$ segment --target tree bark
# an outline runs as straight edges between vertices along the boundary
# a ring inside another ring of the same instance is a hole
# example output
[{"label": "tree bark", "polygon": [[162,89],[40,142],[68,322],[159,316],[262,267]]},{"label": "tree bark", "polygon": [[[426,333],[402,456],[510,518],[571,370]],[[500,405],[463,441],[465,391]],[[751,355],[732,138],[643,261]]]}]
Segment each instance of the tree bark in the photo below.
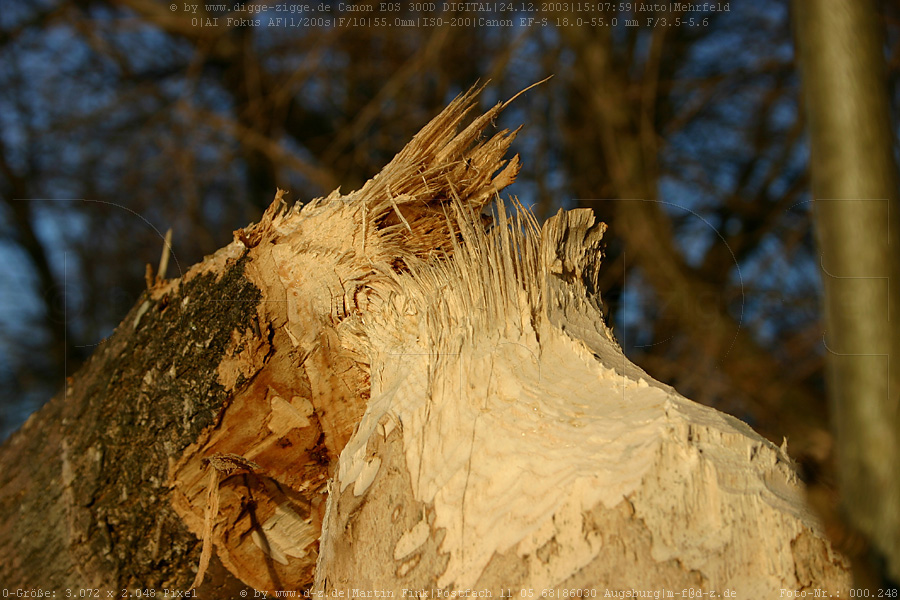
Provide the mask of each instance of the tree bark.
[{"label": "tree bark", "polygon": [[80,374],[0,449],[0,577],[10,589],[126,591],[197,589],[198,597],[223,598],[243,590],[379,593],[415,590],[428,597],[465,590],[539,594],[546,589],[586,589],[592,592],[690,588],[760,597],[813,587],[848,594],[848,571],[803,505],[802,487],[786,454],[737,420],[686,400],[627,361],[603,322],[595,289],[604,228],[585,210],[561,212],[541,228],[520,206],[509,214],[501,201],[491,226],[479,211],[517,176],[518,158],[502,159],[516,133],[480,136],[506,104],[495,106],[458,132],[477,95],[473,91],[457,99],[361,190],[287,208],[280,194],[259,223],[236,232],[235,241],[190,270],[183,278],[155,284]]}]

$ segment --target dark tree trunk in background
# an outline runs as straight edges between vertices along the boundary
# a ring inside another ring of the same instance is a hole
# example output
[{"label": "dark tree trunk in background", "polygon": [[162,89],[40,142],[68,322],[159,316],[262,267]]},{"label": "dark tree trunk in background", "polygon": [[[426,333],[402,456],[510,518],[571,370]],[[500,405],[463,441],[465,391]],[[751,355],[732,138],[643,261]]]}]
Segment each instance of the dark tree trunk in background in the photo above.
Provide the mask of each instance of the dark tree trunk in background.
[{"label": "dark tree trunk in background", "polygon": [[871,0],[797,0],[793,3],[797,47],[810,133],[813,202],[825,295],[825,319],[829,393],[833,411],[843,512],[850,525],[858,529],[886,561],[887,571],[895,581],[900,580],[900,358],[900,240],[897,172],[892,149],[895,126],[890,120],[881,30]]}]

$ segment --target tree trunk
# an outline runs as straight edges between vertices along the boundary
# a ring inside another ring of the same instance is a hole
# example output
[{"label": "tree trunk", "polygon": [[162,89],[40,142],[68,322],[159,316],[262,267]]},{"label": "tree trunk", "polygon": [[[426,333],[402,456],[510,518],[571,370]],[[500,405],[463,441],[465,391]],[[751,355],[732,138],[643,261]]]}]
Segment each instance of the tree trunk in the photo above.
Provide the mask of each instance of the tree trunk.
[{"label": "tree trunk", "polygon": [[691,403],[626,360],[602,321],[595,289],[604,229],[586,209],[560,213],[541,228],[518,205],[511,216],[500,202],[491,227],[478,212],[516,177],[519,159],[502,160],[515,134],[505,131],[479,138],[504,106],[499,104],[456,133],[476,94],[461,96],[421,131],[383,171],[358,191],[287,208],[280,192],[260,223],[236,232],[235,241],[175,280],[157,282],[64,392],[28,421],[0,450],[0,577],[10,589],[129,591],[197,589],[199,597],[224,598],[248,586],[261,591],[309,590],[436,594],[464,590],[538,594],[549,588],[606,591],[698,589],[758,598],[813,587],[848,593],[848,572],[804,506],[801,485],[786,454],[731,417]]},{"label": "tree trunk", "polygon": [[[900,311],[900,297],[892,283],[900,280],[897,178],[881,36],[873,3],[867,0],[816,0],[794,2],[796,39],[810,133],[812,187],[817,238],[820,250],[825,303],[827,363],[844,515],[849,523],[868,539],[892,579],[900,581],[900,437],[900,362],[890,359],[900,353],[900,331],[896,325]],[[881,581],[877,576],[870,582],[875,588]]]}]

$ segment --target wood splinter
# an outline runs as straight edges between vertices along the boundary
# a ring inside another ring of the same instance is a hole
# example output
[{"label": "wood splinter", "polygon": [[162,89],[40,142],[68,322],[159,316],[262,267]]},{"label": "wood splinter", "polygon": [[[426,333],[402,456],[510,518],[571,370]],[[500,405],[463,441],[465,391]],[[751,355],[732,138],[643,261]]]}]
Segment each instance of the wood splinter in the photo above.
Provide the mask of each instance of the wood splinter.
[{"label": "wood splinter", "polygon": [[173,231],[171,227],[166,231],[164,243],[155,281],[160,282],[165,280],[171,249],[172,235]]},{"label": "wood splinter", "polygon": [[144,276],[146,286],[148,290],[153,289],[157,283],[165,280],[165,276],[167,269],[169,259],[171,252],[172,228],[169,228],[166,233],[156,276],[154,276],[152,264],[146,263]]},{"label": "wood splinter", "polygon": [[201,539],[202,543],[201,557],[196,576],[189,589],[196,589],[201,585],[210,561],[212,553],[212,545],[213,522],[218,513],[219,503],[219,484],[222,480],[239,471],[256,472],[262,469],[259,465],[242,456],[235,454],[216,453],[202,461],[209,465],[209,479],[207,485],[207,497],[203,531]]}]

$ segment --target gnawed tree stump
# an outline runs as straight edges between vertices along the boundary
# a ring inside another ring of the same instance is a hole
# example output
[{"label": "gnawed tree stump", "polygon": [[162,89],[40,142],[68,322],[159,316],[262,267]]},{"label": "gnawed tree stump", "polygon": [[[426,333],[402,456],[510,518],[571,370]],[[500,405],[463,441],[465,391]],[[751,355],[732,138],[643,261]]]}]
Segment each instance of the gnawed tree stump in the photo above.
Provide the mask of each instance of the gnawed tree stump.
[{"label": "gnawed tree stump", "polygon": [[0,576],[8,587],[187,590],[196,579],[201,597],[223,597],[247,586],[270,592],[295,590],[376,592],[486,590],[577,588],[612,591],[697,588],[758,599],[812,587],[847,593],[849,574],[804,507],[802,487],[786,455],[737,420],[686,400],[627,361],[603,322],[595,289],[603,231],[588,210],[561,212],[540,229],[527,211],[498,204],[492,224],[480,212],[519,172],[518,157],[503,161],[515,132],[479,138],[504,105],[496,106],[458,131],[476,96],[475,90],[460,97],[423,129],[383,171],[358,191],[288,208],[280,192],[260,223],[236,232],[235,241],[178,279],[154,285],[76,379],[4,445],[0,457]]}]

